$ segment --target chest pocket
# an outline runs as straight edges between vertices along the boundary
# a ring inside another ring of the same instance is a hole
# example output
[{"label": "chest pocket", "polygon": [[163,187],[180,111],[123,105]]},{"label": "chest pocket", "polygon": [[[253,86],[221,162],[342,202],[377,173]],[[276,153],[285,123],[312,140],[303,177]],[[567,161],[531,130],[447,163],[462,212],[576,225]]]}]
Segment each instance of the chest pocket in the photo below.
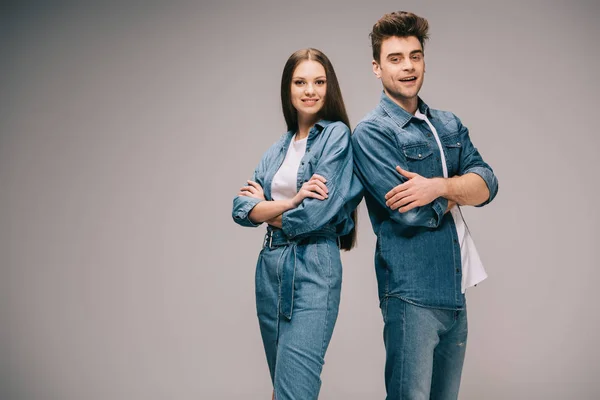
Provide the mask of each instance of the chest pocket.
[{"label": "chest pocket", "polygon": [[443,145],[447,164],[449,177],[453,176],[458,174],[460,170],[460,163],[461,155],[463,144],[460,139],[460,135],[451,135],[451,136],[440,138]]},{"label": "chest pocket", "polygon": [[425,177],[431,177],[433,174],[434,168],[433,164],[435,157],[433,157],[433,151],[428,143],[419,143],[402,146],[402,152],[407,161],[407,167],[410,172],[414,172]]}]

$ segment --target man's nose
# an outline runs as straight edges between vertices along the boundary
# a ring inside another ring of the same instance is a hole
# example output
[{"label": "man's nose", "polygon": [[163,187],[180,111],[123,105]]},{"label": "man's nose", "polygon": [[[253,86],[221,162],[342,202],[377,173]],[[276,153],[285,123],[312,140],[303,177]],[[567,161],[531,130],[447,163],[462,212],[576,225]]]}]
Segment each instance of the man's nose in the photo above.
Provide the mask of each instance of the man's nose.
[{"label": "man's nose", "polygon": [[404,60],[403,59],[402,68],[404,70],[410,71],[414,69],[414,67],[413,62],[409,59],[411,58],[408,58]]}]

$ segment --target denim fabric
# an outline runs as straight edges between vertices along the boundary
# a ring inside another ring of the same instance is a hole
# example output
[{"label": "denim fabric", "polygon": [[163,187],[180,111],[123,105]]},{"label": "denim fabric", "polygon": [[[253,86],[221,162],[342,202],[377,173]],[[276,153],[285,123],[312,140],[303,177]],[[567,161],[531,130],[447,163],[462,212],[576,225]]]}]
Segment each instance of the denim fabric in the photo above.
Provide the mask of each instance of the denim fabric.
[{"label": "denim fabric", "polygon": [[[362,198],[362,185],[353,173],[353,158],[349,128],[341,122],[333,122],[321,120],[309,132],[305,154],[298,169],[297,190],[316,173],[326,178],[329,198],[325,200],[307,198],[296,208],[286,211],[282,217],[282,230],[290,238],[299,237],[326,227],[333,227],[339,236],[349,233],[354,226],[350,215]],[[262,186],[266,200],[271,200],[271,184],[273,177],[283,162],[294,132],[290,131],[282,136],[263,156],[251,179]],[[251,210],[260,200],[244,196],[236,196],[233,202],[232,216],[235,222],[243,226],[254,227],[260,225],[252,223],[248,217]]]},{"label": "denim fabric", "polygon": [[383,300],[381,308],[385,324],[384,335],[386,355],[385,380],[388,400],[457,400],[462,370],[465,354],[468,329],[466,308],[462,310],[442,310],[417,306],[394,297],[390,297]]},{"label": "denim fabric", "polygon": [[342,267],[336,237],[326,236],[311,236],[297,243],[295,247],[295,264],[293,304],[293,318],[289,319],[285,318],[278,312],[282,275],[285,271],[285,253],[289,251],[289,245],[269,245],[268,240],[259,257],[256,272],[256,304],[261,334],[277,400],[306,400],[317,399],[321,384],[320,376],[324,362],[324,356],[332,336],[339,308],[342,274]]},{"label": "denim fabric", "polygon": [[[305,154],[299,167],[297,181],[298,190],[315,172],[326,178],[329,197],[325,200],[307,198],[296,208],[282,214],[282,230],[268,226],[265,246],[260,253],[256,270],[256,306],[264,346],[277,400],[308,400],[317,398],[321,384],[320,376],[326,351],[334,329],[339,307],[342,273],[337,237],[349,233],[354,226],[350,215],[362,198],[362,185],[353,172],[353,157],[349,128],[339,122],[320,121],[310,130]],[[283,162],[294,132],[286,132],[263,156],[251,179],[263,186],[266,201],[271,200],[271,184],[273,177]],[[249,220],[249,213],[260,200],[238,195],[233,202],[232,216],[235,222],[243,226],[252,227],[259,226]]]},{"label": "denim fabric", "polygon": [[[461,292],[462,269],[460,247],[454,222],[450,213],[445,214],[449,202],[441,196],[426,206],[418,207],[405,213],[392,210],[385,205],[385,193],[407,180],[394,169],[397,165],[428,178],[443,176],[439,150],[434,137],[426,122],[415,117],[397,105],[383,93],[379,105],[358,124],[352,136],[355,170],[365,189],[365,197],[373,229],[377,237],[375,260],[380,299],[390,296],[395,296],[418,305],[443,309],[455,310],[462,309],[465,304],[464,296]],[[485,162],[470,140],[468,130],[453,113],[431,109],[419,99],[419,110],[426,115],[436,129],[442,143],[450,177],[473,172],[482,177],[489,189],[490,196],[480,207],[490,202],[498,192],[498,182],[490,166]]]}]

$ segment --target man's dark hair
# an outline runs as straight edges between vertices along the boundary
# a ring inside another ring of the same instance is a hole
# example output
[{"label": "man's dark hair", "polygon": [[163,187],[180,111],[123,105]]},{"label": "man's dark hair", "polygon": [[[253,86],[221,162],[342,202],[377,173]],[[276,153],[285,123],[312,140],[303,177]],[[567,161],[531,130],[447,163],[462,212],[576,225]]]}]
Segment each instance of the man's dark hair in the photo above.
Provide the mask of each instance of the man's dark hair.
[{"label": "man's dark hair", "polygon": [[376,62],[380,62],[381,45],[384,40],[390,37],[404,37],[415,36],[424,48],[425,41],[429,38],[428,33],[428,21],[424,18],[418,16],[410,12],[403,11],[399,11],[386,14],[377,21],[374,26],[370,35],[372,46],[373,58]]}]

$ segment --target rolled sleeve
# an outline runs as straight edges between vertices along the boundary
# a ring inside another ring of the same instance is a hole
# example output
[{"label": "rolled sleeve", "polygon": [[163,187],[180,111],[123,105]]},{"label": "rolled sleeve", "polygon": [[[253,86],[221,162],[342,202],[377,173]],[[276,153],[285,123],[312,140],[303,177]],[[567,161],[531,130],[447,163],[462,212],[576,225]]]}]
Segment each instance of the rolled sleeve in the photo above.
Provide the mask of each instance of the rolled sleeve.
[{"label": "rolled sleeve", "polygon": [[486,184],[489,191],[489,199],[475,207],[481,207],[491,202],[495,197],[498,191],[498,181],[495,175],[491,169],[483,167],[473,167],[465,171],[465,173],[472,173],[476,174],[482,178]]},{"label": "rolled sleeve", "polygon": [[245,227],[257,227],[261,225],[261,223],[257,224],[253,223],[249,218],[250,211],[262,200],[251,197],[243,196],[236,196],[233,201],[232,217],[234,221],[238,224]]},{"label": "rolled sleeve", "polygon": [[458,117],[454,116],[456,121],[463,145],[463,150],[461,154],[459,173],[460,175],[464,175],[468,173],[474,173],[481,177],[485,182],[489,191],[489,196],[487,200],[476,207],[481,207],[491,202],[495,197],[498,191],[498,182],[492,168],[485,162],[477,149],[471,141],[468,129],[464,126]]}]

